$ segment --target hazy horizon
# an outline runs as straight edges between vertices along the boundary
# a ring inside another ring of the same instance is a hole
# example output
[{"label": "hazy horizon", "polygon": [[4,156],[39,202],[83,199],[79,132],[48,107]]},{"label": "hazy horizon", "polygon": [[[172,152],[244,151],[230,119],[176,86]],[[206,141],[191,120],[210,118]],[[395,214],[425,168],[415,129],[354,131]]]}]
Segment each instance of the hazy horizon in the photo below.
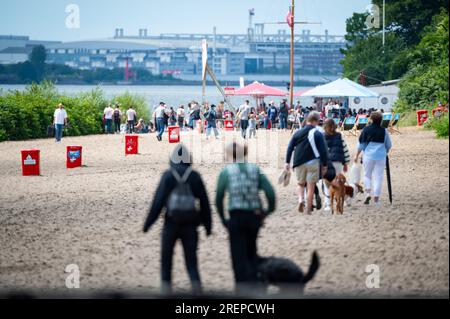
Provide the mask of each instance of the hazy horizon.
[{"label": "hazy horizon", "polygon": [[[148,29],[149,35],[158,35],[162,33],[211,33],[215,25],[218,33],[244,34],[248,26],[248,10],[254,7],[256,14],[254,18],[255,23],[284,21],[290,5],[291,1],[287,0],[251,0],[245,1],[231,0],[224,2],[205,0],[188,1],[174,0],[170,2],[161,2],[153,0],[131,0],[126,2],[101,0],[92,1],[84,0],[73,1],[51,0],[30,1],[26,0],[12,0],[3,2],[0,14],[0,35],[23,35],[35,40],[46,40],[73,41],[114,37],[114,28],[123,28],[126,35],[138,35],[138,29]],[[370,4],[370,0],[322,0],[320,4],[313,0],[296,1],[296,21],[321,22],[323,25],[302,25],[297,27],[298,33],[301,29],[309,29],[314,34],[323,34],[327,28],[332,35],[345,35],[345,21],[355,12],[362,12]],[[80,9],[80,29],[68,29],[65,25],[67,15],[66,6],[70,4],[77,4]],[[279,29],[287,29],[287,26],[275,25],[265,25],[266,33],[275,32]]]}]

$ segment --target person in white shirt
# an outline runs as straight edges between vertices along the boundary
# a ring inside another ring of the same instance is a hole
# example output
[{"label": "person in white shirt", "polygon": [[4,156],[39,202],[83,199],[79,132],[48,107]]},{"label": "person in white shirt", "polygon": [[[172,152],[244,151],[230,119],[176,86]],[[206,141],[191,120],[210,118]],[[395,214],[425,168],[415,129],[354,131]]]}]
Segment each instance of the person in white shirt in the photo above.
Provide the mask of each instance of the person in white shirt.
[{"label": "person in white shirt", "polygon": [[177,118],[178,124],[181,130],[182,128],[183,130],[185,121],[186,116],[186,112],[184,108],[184,105],[182,105],[178,108],[177,113]]},{"label": "person in white shirt", "polygon": [[238,113],[238,117],[240,118],[241,130],[241,134],[244,139],[246,139],[246,135],[249,122],[249,116],[252,110],[252,108],[249,100],[246,100],[244,104],[240,106]]},{"label": "person in white shirt", "polygon": [[168,115],[168,111],[164,102],[161,102],[159,106],[154,110],[154,121],[156,124],[156,128],[158,133],[157,136],[158,141],[162,141],[162,137],[165,131],[165,115]]},{"label": "person in white shirt", "polygon": [[64,126],[67,125],[67,120],[68,118],[67,113],[63,104],[61,103],[60,103],[54,113],[54,119],[53,121],[55,129],[55,135],[56,141],[57,143],[61,142]]},{"label": "person in white shirt", "polygon": [[110,104],[104,109],[105,125],[105,133],[110,134],[114,133],[113,132],[113,116],[114,110],[111,106],[111,104]]},{"label": "person in white shirt", "polygon": [[135,111],[131,105],[126,113],[128,125],[128,133],[130,134],[134,133],[134,131],[136,120],[137,115]]}]

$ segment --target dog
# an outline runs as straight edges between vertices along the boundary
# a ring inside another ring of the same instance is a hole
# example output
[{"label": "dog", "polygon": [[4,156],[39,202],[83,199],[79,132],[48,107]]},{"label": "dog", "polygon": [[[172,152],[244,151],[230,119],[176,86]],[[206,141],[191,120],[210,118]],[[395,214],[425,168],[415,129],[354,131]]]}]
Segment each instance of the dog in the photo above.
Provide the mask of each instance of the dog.
[{"label": "dog", "polygon": [[346,177],[342,174],[338,174],[331,184],[330,187],[330,197],[331,211],[333,216],[335,213],[334,204],[335,199],[336,201],[336,208],[337,214],[343,215],[344,211],[344,204],[346,193]]},{"label": "dog", "polygon": [[351,183],[353,184],[347,184],[345,187],[346,190],[345,195],[345,202],[348,207],[351,207],[352,205],[353,199],[355,199],[358,194],[364,194],[364,190],[362,186],[361,185],[356,183]]},{"label": "dog", "polygon": [[296,265],[293,261],[285,258],[273,257],[258,257],[258,279],[261,284],[263,284],[266,292],[270,284],[279,288],[279,295],[284,296],[291,296],[302,295],[306,284],[314,278],[320,266],[320,261],[317,252],[313,252],[311,264],[308,271],[305,275],[300,267]]}]

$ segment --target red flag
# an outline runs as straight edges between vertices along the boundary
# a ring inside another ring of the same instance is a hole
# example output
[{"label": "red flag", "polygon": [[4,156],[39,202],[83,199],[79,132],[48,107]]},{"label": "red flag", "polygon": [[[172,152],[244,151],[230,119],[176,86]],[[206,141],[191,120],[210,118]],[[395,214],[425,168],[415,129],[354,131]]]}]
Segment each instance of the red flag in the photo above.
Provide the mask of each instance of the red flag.
[{"label": "red flag", "polygon": [[289,11],[287,16],[286,18],[287,24],[290,25],[288,26],[292,28],[294,25],[294,16],[293,16],[291,11]]}]

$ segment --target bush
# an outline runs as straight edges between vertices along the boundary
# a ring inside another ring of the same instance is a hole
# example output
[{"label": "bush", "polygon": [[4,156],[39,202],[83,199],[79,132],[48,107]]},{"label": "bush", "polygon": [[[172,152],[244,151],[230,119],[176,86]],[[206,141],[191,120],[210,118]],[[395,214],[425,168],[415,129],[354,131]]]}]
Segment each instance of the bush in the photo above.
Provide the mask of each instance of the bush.
[{"label": "bush", "polygon": [[425,127],[428,129],[434,130],[435,131],[438,138],[448,138],[449,136],[449,117],[447,113],[446,115],[444,115],[439,118],[431,118],[426,122]]},{"label": "bush", "polygon": [[[47,82],[38,85],[34,84],[28,87],[23,91],[0,91],[0,141],[11,140],[23,140],[41,138],[47,137],[47,127],[52,124],[54,111],[59,103],[63,103],[66,107],[70,123],[66,133],[69,136],[78,136],[83,135],[98,134],[103,131],[102,125],[103,109],[111,102],[106,99],[102,90],[98,88],[88,93],[84,93],[77,96],[64,96],[59,94],[53,84]],[[133,104],[139,116],[147,120],[150,116],[144,97],[127,94],[114,98],[112,102],[120,102],[123,108]]]},{"label": "bush", "polygon": [[137,117],[146,120],[144,121],[149,121],[151,116],[151,112],[146,102],[144,97],[137,95],[133,95],[128,92],[116,97],[112,101],[114,104],[119,103],[121,111],[125,114],[131,105],[137,113]]}]

